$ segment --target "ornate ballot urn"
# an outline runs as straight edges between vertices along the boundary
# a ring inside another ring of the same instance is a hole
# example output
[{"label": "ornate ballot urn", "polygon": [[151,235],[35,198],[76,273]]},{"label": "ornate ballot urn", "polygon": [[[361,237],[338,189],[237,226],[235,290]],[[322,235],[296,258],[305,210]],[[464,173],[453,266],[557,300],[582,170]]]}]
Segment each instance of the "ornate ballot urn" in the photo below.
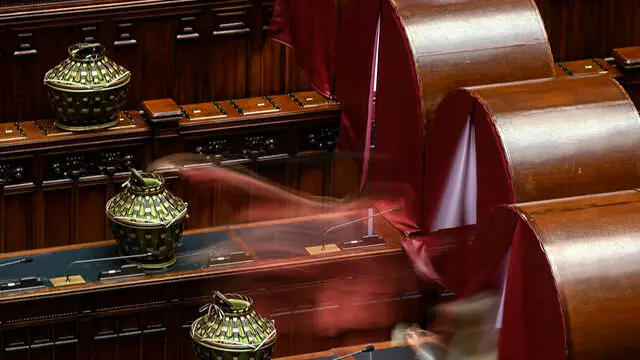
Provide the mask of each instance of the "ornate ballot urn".
[{"label": "ornate ballot urn", "polygon": [[165,189],[164,179],[157,174],[142,172],[132,169],[129,180],[125,185],[125,189],[108,201],[106,205],[106,215],[109,220],[112,232],[117,240],[119,250],[122,256],[131,256],[130,261],[136,263],[145,268],[162,268],[174,264],[176,260],[176,248],[186,224],[188,204]]},{"label": "ornate ballot urn", "polygon": [[45,74],[44,83],[49,89],[49,99],[52,107],[58,115],[56,126],[68,131],[82,131],[108,128],[118,123],[120,112],[126,101],[126,96],[131,73],[105,56],[106,48],[98,43],[78,43],[67,48],[70,56]]},{"label": "ornate ballot urn", "polygon": [[253,303],[251,299],[245,296],[236,294],[223,294],[216,292],[214,296],[214,303],[203,307],[200,311],[206,311],[205,315],[194,321],[191,327],[191,335],[196,353],[200,360],[270,360],[277,337],[275,326],[272,321],[262,317],[255,312],[252,307]]}]

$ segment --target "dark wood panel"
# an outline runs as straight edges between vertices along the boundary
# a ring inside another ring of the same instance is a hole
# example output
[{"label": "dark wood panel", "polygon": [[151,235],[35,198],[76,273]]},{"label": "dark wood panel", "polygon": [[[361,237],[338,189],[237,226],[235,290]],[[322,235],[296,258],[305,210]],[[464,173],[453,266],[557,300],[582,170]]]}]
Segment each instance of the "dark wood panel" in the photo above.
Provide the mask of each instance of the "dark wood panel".
[{"label": "dark wood panel", "polygon": [[32,191],[28,191],[21,193],[14,194],[6,193],[0,200],[0,217],[2,226],[0,232],[3,240],[0,246],[3,252],[26,250],[33,247],[33,212],[34,196]]},{"label": "dark wood panel", "polygon": [[[172,276],[153,274],[148,277],[110,282],[92,282],[72,288],[55,288],[29,294],[25,293],[2,294],[0,312],[0,359],[62,358],[77,359],[195,359],[189,335],[189,326],[200,315],[199,308],[210,301],[212,289],[245,294],[253,298],[256,312],[275,320],[278,331],[277,356],[321,350],[328,347],[349,345],[386,337],[397,322],[415,322],[418,316],[419,284],[411,266],[400,247],[401,236],[386,222],[378,222],[375,231],[382,235],[387,244],[378,248],[356,249],[342,253],[256,261],[252,264],[234,265],[221,269],[202,269],[173,272]],[[307,218],[247,225],[241,227],[275,226],[311,220]],[[99,247],[105,244],[81,245],[64,248]],[[22,254],[38,257],[41,249]],[[55,259],[56,250],[44,256]],[[215,232],[225,229],[220,227],[210,231]],[[378,314],[372,320],[370,313]]]},{"label": "dark wood panel", "polygon": [[83,184],[78,185],[76,204],[76,211],[73,217],[77,219],[77,237],[76,242],[81,243],[100,241],[107,238],[107,221],[105,215],[105,205],[108,199],[107,194],[108,178],[105,176],[100,176],[96,179],[92,179]]},{"label": "dark wood panel", "polygon": [[73,236],[72,230],[74,221],[73,210],[74,186],[67,184],[56,187],[52,186],[43,190],[44,207],[44,211],[42,215],[44,232],[43,243],[37,245],[38,248],[45,247],[59,246],[72,244]]},{"label": "dark wood panel", "polygon": [[621,47],[634,46],[640,43],[640,3],[632,1],[586,0],[535,0],[538,6],[544,21],[553,53],[556,60],[561,61],[613,56],[612,49]]},{"label": "dark wood panel", "polygon": [[310,89],[309,82],[292,59],[293,55],[284,46],[269,39],[268,31],[273,5],[273,0],[192,0],[177,2],[164,0],[150,2],[133,1],[124,6],[118,6],[117,2],[83,1],[87,6],[76,7],[63,3],[39,4],[28,7],[12,7],[7,4],[0,5],[0,74],[0,122],[34,120],[53,116],[42,80],[45,72],[67,57],[67,46],[82,41],[98,41],[107,47],[107,56],[132,72],[127,107],[135,110],[143,100],[171,97],[182,103],[196,103],[217,99],[239,98]]},{"label": "dark wood panel", "polygon": [[[234,161],[222,162],[220,166],[234,166],[252,171],[276,184],[315,195],[332,196],[334,186],[342,193],[350,192],[348,181],[338,180],[339,186],[332,185],[332,171],[345,174],[341,179],[358,177],[345,175],[353,169],[339,164],[332,165],[331,151],[335,143],[340,112],[338,104],[326,100],[313,93],[296,94],[235,100],[236,108],[228,101],[179,106],[171,99],[145,102],[143,114],[133,110],[123,113],[123,121],[117,127],[104,131],[71,134],[55,128],[51,119],[0,125],[0,179],[5,191],[0,197],[0,249],[10,251],[74,244],[108,239],[112,237],[104,212],[106,201],[120,191],[130,167],[146,168],[154,159],[177,152],[200,153],[216,163],[223,159]],[[229,223],[244,222],[256,216],[266,200],[254,190],[210,183],[192,184],[182,182],[177,171],[162,171],[169,190],[185,199],[190,205],[189,229],[194,229]],[[218,106],[228,114],[224,121],[202,117],[206,111]],[[253,114],[242,109],[272,103],[277,105],[275,112]],[[312,102],[311,107],[296,101],[297,96]],[[275,204],[283,209],[290,208],[290,203]],[[23,214],[20,221],[13,220]]]}]

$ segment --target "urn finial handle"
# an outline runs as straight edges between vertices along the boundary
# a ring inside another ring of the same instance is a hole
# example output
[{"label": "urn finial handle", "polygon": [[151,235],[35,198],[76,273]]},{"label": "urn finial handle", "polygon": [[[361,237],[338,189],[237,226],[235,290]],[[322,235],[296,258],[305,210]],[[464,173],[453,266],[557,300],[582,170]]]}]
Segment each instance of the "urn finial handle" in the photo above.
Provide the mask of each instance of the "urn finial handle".
[{"label": "urn finial handle", "polygon": [[216,291],[214,292],[214,296],[221,304],[219,305],[223,305],[226,308],[233,308],[233,305],[226,296],[224,296],[220,291]]},{"label": "urn finial handle", "polygon": [[71,58],[77,61],[95,61],[103,57],[106,52],[106,48],[102,44],[95,42],[91,43],[80,43],[72,45],[67,49]]},{"label": "urn finial handle", "polygon": [[147,185],[143,177],[138,170],[134,169],[135,168],[130,168],[131,173],[134,175],[134,179],[138,182],[138,185],[143,186]]}]

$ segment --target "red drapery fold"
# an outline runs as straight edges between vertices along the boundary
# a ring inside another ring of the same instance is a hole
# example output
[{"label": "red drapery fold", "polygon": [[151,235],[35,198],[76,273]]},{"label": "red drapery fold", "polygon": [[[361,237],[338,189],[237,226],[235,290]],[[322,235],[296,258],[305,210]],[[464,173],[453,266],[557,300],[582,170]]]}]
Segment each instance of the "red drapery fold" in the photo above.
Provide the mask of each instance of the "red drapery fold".
[{"label": "red drapery fold", "polygon": [[[375,74],[375,60],[377,31],[381,0],[349,0],[343,10],[340,32],[336,45],[336,64],[335,75],[336,94],[341,104],[342,112],[340,136],[338,144],[340,150],[360,152],[364,152],[366,157],[369,151],[370,141],[369,137],[370,133],[371,120],[373,116],[373,89]],[[369,162],[365,158],[364,165]],[[364,174],[368,173],[365,168]]]},{"label": "red drapery fold", "polygon": [[399,204],[396,199],[404,199],[404,210],[384,215],[394,226],[408,235],[419,231],[419,221],[422,205],[424,138],[423,140],[423,123],[414,119],[422,119],[422,110],[420,104],[420,92],[416,85],[418,80],[415,68],[406,64],[413,64],[413,57],[401,23],[391,2],[386,0],[381,3],[380,23],[378,85],[376,92],[376,146],[375,155],[371,164],[370,195],[379,200],[376,206],[381,210],[395,207]]},{"label": "red drapery fold", "polygon": [[540,359],[565,360],[567,355],[566,332],[558,290],[540,240],[531,227],[516,211],[506,207],[499,207],[492,214],[474,240],[464,282],[459,284],[465,289],[458,292],[462,296],[470,296],[480,291],[491,290],[499,292],[504,288],[502,310],[497,325],[501,328],[499,344],[499,360],[535,360]]},{"label": "red drapery fold", "polygon": [[363,187],[368,171],[367,167],[370,148],[371,121],[373,117],[373,90],[375,74],[375,49],[381,0],[348,0],[338,4],[337,0],[276,0],[271,27],[271,36],[276,40],[294,49],[297,64],[309,75],[313,88],[326,97],[335,97],[340,101],[342,114],[340,135],[337,150],[363,154],[361,161],[365,167],[361,183]]},{"label": "red drapery fold", "polygon": [[274,6],[273,17],[271,25],[271,36],[276,40],[294,49],[297,63],[309,75],[312,85],[318,92],[327,97],[332,97],[334,70],[335,44],[338,25],[337,0],[276,0]]}]

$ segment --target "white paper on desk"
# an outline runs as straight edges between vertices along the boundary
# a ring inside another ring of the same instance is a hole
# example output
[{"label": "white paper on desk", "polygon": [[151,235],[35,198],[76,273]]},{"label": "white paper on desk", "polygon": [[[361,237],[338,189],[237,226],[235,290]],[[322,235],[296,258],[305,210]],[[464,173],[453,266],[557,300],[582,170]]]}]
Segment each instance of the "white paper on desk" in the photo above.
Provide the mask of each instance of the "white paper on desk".
[{"label": "white paper on desk", "polygon": [[469,115],[464,128],[460,136],[455,152],[454,162],[447,177],[444,190],[436,211],[436,216],[429,230],[432,231],[476,224],[477,220],[477,166],[475,132],[475,127],[470,119],[471,115]]}]

